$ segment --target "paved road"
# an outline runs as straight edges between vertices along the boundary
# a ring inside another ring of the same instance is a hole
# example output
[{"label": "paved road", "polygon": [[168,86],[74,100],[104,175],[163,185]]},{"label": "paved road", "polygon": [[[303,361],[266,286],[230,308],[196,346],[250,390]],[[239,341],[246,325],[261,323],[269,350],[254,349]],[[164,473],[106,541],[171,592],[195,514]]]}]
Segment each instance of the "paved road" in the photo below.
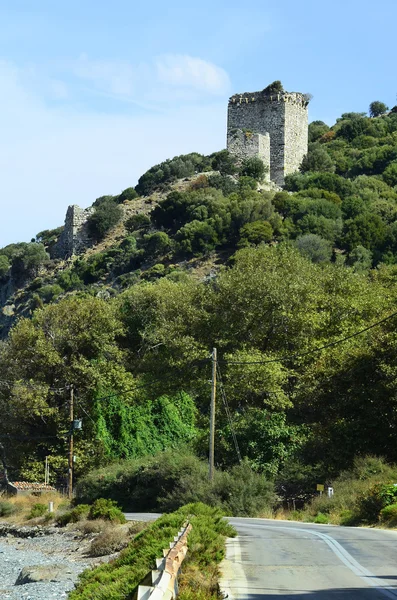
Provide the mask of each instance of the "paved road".
[{"label": "paved road", "polygon": [[161,516],[163,516],[159,513],[124,513],[127,520],[128,521],[140,521],[147,522],[154,521]]},{"label": "paved road", "polygon": [[297,600],[382,600],[386,598],[397,600],[397,532],[362,528],[335,527],[259,519],[248,519],[232,518],[231,522],[238,530],[238,537],[228,541],[226,559],[222,566],[222,589],[228,594],[228,598],[236,600],[286,599]]}]

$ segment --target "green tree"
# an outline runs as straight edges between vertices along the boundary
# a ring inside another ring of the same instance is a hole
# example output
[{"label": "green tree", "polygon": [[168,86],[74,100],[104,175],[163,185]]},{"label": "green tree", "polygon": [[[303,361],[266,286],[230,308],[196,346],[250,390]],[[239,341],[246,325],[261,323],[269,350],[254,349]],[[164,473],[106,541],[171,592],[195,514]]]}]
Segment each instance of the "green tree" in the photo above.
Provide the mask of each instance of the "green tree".
[{"label": "green tree", "polygon": [[315,234],[307,234],[297,238],[296,242],[296,246],[301,254],[315,263],[329,262],[332,255],[332,246],[330,242]]},{"label": "green tree", "polygon": [[106,200],[96,207],[95,211],[89,218],[87,222],[87,227],[92,238],[98,241],[103,239],[110,230],[118,224],[123,214],[122,208],[116,204],[113,200]]},{"label": "green tree", "polygon": [[369,113],[371,117],[377,117],[381,115],[387,113],[388,109],[387,105],[380,101],[374,101],[370,104],[369,109]]},{"label": "green tree", "polygon": [[141,245],[144,250],[146,255],[151,258],[157,257],[166,254],[171,250],[172,246],[171,240],[168,235],[164,232],[156,232],[156,233],[144,235],[142,240]]},{"label": "green tree", "polygon": [[221,175],[231,175],[235,174],[238,170],[235,157],[226,150],[223,150],[212,155],[212,166],[214,170],[219,171]]},{"label": "green tree", "polygon": [[262,160],[258,157],[251,157],[244,160],[240,170],[240,174],[246,177],[250,177],[260,182],[264,179],[267,169],[264,164]]},{"label": "green tree", "polygon": [[256,245],[262,242],[268,242],[272,240],[273,236],[273,229],[271,225],[268,221],[254,221],[243,226],[240,230],[240,239],[239,246],[241,247],[252,244]]},{"label": "green tree", "polygon": [[393,162],[387,166],[383,173],[383,177],[386,182],[389,186],[397,186],[397,162]]},{"label": "green tree", "polygon": [[308,154],[303,158],[302,163],[300,169],[303,172],[328,172],[332,173],[335,172],[335,166],[334,162],[331,157],[325,149],[317,145],[313,145],[309,150]]},{"label": "green tree", "polygon": [[137,198],[138,197],[138,193],[136,191],[134,187],[129,187],[122,191],[120,195],[118,197],[117,201],[119,204],[125,202],[123,201],[133,200]]},{"label": "green tree", "polygon": [[371,268],[372,264],[372,255],[371,251],[367,249],[362,246],[358,246],[350,252],[347,262],[348,265],[353,267],[354,270],[359,271],[367,271]]},{"label": "green tree", "polygon": [[3,281],[8,277],[10,269],[10,264],[9,260],[6,256],[2,255],[0,255],[0,280]]}]

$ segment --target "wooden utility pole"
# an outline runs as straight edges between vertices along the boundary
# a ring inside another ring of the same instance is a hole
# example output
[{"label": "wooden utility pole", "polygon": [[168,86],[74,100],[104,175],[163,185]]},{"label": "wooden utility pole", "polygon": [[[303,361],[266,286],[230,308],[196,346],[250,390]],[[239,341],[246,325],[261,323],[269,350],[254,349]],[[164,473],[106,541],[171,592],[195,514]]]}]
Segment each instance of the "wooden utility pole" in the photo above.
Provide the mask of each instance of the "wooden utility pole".
[{"label": "wooden utility pole", "polygon": [[73,432],[74,410],[74,389],[72,384],[70,387],[69,413],[70,428],[69,433],[69,446],[68,469],[68,497],[71,501],[73,497]]},{"label": "wooden utility pole", "polygon": [[211,392],[211,399],[210,422],[210,428],[209,451],[209,478],[212,482],[214,478],[214,455],[215,433],[215,419],[216,397],[216,387],[217,365],[217,349],[213,347],[212,358],[212,369]]}]

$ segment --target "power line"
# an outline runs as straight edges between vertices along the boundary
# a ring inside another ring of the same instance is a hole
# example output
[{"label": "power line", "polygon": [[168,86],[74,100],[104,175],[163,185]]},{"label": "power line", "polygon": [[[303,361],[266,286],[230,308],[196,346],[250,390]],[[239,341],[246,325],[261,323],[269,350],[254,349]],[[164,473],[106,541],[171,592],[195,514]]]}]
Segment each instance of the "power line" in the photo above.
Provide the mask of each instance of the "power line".
[{"label": "power line", "polygon": [[237,437],[234,430],[233,421],[231,414],[224,387],[220,370],[219,365],[217,365],[218,376],[220,385],[221,394],[227,417],[229,424],[233,441],[239,462],[241,463],[242,459]]},{"label": "power line", "polygon": [[396,316],[397,316],[397,311],[365,328],[347,336],[326,344],[320,347],[301,353],[297,353],[274,359],[255,361],[234,361],[225,359],[217,361],[224,364],[249,365],[274,363],[288,361],[297,358],[301,358],[321,351],[328,348],[332,347],[356,337],[378,326]]}]

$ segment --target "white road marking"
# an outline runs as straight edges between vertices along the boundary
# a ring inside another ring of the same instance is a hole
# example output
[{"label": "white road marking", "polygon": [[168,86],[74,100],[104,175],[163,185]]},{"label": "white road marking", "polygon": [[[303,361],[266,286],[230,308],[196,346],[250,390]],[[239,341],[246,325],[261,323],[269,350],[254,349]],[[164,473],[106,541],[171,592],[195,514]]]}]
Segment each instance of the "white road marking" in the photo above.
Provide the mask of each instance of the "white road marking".
[{"label": "white road marking", "polygon": [[397,596],[397,592],[392,588],[379,579],[371,572],[360,564],[342,545],[329,535],[309,529],[282,526],[258,525],[244,523],[244,527],[258,528],[258,526],[265,529],[282,530],[286,530],[290,532],[301,532],[319,537],[324,541],[341,561],[356,575],[368,584],[372,586],[389,599],[396,600]]}]

